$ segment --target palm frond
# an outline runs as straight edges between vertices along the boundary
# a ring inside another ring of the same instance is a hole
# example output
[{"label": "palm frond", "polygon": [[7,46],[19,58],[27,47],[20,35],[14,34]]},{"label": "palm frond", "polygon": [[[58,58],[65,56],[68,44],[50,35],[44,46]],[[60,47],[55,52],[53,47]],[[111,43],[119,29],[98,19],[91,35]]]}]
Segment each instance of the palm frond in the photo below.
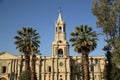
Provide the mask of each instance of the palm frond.
[{"label": "palm frond", "polygon": [[73,32],[71,32],[72,39],[71,37],[69,41],[72,43],[72,47],[74,47],[74,51],[81,53],[79,52],[82,51],[82,49],[89,50],[86,52],[89,52],[95,49],[97,45],[97,40],[98,40],[96,31],[92,31],[92,28],[86,25],[85,26],[81,25],[80,27],[75,27],[75,31]]},{"label": "palm frond", "polygon": [[14,37],[16,41],[15,40],[16,48],[20,50],[18,51],[25,53],[26,52],[30,52],[34,51],[35,53],[35,49],[37,53],[39,50],[37,50],[39,46],[40,43],[39,39],[40,37],[38,32],[37,34],[37,30],[35,30],[31,27],[23,27],[22,29],[17,31],[18,35]]}]

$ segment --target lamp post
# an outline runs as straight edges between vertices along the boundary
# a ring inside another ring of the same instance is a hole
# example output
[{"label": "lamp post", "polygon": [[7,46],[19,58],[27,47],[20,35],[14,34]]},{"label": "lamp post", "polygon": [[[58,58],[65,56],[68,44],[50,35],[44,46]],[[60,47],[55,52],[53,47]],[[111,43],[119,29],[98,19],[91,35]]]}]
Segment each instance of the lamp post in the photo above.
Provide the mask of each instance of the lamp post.
[{"label": "lamp post", "polygon": [[[98,62],[99,61],[95,58],[94,60],[91,56],[90,60],[91,62],[90,67],[91,72],[92,70],[92,80],[94,80],[94,65],[95,67]],[[93,59],[94,61],[96,63],[93,63]]]}]

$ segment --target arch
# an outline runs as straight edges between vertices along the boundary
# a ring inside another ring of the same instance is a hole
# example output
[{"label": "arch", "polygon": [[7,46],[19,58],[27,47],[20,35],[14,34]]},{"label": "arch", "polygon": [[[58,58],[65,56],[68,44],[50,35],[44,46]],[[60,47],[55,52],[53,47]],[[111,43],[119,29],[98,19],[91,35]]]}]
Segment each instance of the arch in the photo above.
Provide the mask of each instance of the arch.
[{"label": "arch", "polygon": [[60,40],[57,42],[62,43],[62,41]]},{"label": "arch", "polygon": [[60,25],[58,32],[61,33],[62,31],[62,27]]},{"label": "arch", "polygon": [[62,78],[59,80],[64,80]]},{"label": "arch", "polygon": [[63,57],[63,51],[64,50],[60,49],[58,51],[58,57]]},{"label": "arch", "polygon": [[0,79],[1,80],[8,80],[4,77],[3,77],[1,78]]}]

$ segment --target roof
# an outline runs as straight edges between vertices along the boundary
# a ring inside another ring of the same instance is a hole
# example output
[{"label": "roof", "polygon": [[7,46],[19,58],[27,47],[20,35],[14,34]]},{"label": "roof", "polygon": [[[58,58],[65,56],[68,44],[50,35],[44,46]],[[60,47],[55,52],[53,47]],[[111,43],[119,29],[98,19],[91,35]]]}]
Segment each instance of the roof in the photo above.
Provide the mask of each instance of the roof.
[{"label": "roof", "polygon": [[4,53],[0,53],[0,59],[18,59],[19,57],[7,52],[2,52]]}]

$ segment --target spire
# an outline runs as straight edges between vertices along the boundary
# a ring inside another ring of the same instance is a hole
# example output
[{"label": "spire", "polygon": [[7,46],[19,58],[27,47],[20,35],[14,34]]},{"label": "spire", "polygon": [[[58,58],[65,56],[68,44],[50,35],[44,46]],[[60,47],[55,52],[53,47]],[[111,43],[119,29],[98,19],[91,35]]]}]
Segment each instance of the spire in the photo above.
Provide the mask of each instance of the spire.
[{"label": "spire", "polygon": [[57,23],[62,22],[63,22],[62,17],[62,12],[60,8],[59,10],[59,14],[58,18]]}]

